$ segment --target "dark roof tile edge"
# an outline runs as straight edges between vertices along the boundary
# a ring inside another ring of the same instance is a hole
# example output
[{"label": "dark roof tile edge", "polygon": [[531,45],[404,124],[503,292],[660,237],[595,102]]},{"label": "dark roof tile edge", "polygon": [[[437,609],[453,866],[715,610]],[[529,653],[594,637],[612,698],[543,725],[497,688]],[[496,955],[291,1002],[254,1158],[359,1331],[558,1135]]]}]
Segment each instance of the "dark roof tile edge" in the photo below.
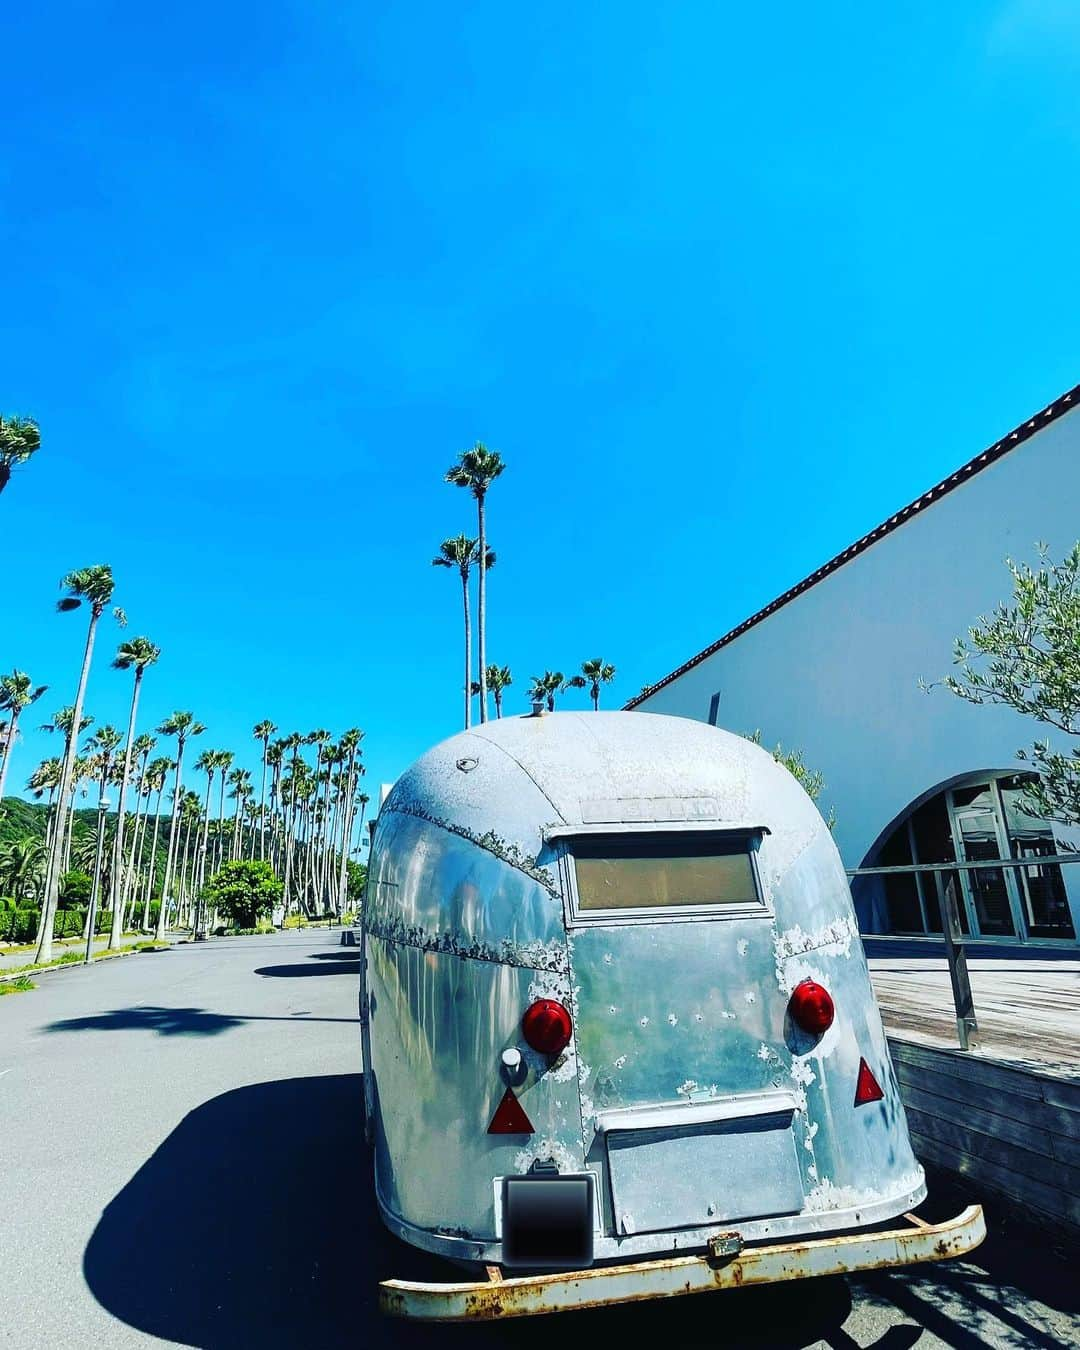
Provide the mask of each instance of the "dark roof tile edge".
[{"label": "dark roof tile edge", "polygon": [[946,494],[970,476],[1003,457],[1047,424],[1080,405],[1080,384],[1078,384],[899,511],[705,649],[687,661],[655,684],[645,686],[640,693],[625,704],[624,709],[632,709],[817,583]]}]

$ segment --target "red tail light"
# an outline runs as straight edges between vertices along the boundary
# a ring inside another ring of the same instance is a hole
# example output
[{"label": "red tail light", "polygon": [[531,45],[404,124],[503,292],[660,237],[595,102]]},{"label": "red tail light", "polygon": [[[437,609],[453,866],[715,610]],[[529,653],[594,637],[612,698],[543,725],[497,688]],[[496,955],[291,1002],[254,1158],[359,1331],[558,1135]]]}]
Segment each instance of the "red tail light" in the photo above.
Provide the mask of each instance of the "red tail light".
[{"label": "red tail light", "polygon": [[799,983],[793,991],[789,1004],[789,1011],[792,1018],[800,1028],[813,1035],[822,1035],[832,1024],[835,1012],[833,1000],[827,990],[817,982],[808,979]]},{"label": "red tail light", "polygon": [[522,1033],[529,1046],[537,1052],[549,1055],[557,1055],[569,1044],[573,1029],[570,1014],[562,1004],[553,999],[539,999],[526,1010],[522,1020]]}]

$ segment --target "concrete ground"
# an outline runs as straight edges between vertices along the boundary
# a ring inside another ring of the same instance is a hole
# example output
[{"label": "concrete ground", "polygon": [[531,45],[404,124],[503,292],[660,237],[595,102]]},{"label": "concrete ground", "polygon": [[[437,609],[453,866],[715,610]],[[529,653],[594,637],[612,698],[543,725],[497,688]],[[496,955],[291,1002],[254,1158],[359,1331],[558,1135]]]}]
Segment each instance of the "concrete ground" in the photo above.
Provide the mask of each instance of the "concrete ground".
[{"label": "concrete ground", "polygon": [[[356,1015],[356,949],[340,947],[337,931],[219,940],[42,977],[37,990],[0,999],[0,1130],[5,1162],[0,1174],[4,1218],[0,1247],[0,1343],[15,1347],[121,1347],[172,1344],[217,1347],[546,1346],[553,1338],[572,1346],[629,1340],[808,1350],[1008,1347],[1012,1350],[1047,1350],[1080,1343],[1075,1265],[1039,1233],[993,1227],[989,1241],[966,1261],[848,1280],[836,1278],[480,1327],[418,1327],[382,1321],[375,1306],[375,1282],[383,1275],[417,1276],[431,1265],[387,1236],[376,1215],[361,1128],[361,1072]],[[938,1208],[955,1212],[962,1198],[941,1193]]]}]

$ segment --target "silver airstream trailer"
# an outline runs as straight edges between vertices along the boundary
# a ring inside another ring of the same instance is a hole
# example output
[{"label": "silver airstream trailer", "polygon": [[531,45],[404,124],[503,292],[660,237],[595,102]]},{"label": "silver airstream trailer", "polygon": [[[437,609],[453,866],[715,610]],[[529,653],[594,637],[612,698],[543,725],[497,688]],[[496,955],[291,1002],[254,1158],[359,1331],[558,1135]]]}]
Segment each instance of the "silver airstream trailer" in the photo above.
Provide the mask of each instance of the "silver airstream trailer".
[{"label": "silver airstream trailer", "polygon": [[926,1195],[925,1177],[913,1154],[839,854],[817,809],[793,777],[764,750],[740,737],[691,720],[639,713],[589,712],[505,718],[454,736],[421,757],[394,786],[380,810],[373,836],[363,922],[360,1003],[366,1118],[381,1216],[394,1235],[469,1269],[444,1283],[383,1282],[381,1304],[390,1314],[444,1320],[518,1315],[947,1257],[976,1246],[985,1232],[979,1206],[937,1226],[906,1216]]}]

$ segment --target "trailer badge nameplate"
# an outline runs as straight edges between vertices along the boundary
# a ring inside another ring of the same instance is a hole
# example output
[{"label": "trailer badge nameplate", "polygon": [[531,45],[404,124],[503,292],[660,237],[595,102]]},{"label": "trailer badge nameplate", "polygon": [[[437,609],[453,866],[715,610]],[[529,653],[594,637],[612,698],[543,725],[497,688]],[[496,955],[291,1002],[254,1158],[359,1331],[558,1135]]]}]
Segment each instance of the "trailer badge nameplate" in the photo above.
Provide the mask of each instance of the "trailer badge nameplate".
[{"label": "trailer badge nameplate", "polygon": [[710,1263],[719,1262],[741,1254],[743,1241],[741,1234],[737,1232],[725,1232],[709,1237],[707,1244],[707,1259]]},{"label": "trailer badge nameplate", "polygon": [[491,1134],[531,1134],[535,1132],[530,1120],[512,1090],[507,1088],[493,1116],[487,1132]]},{"label": "trailer badge nameplate", "polygon": [[864,1058],[861,1057],[859,1067],[854,1104],[856,1106],[883,1099],[884,1093]]}]

